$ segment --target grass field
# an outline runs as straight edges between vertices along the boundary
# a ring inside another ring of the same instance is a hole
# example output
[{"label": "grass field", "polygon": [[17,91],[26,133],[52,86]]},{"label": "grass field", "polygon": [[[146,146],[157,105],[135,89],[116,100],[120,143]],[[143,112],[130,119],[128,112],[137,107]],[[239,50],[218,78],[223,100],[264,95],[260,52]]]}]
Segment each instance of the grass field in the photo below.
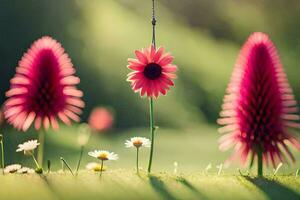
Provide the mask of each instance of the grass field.
[{"label": "grass field", "polygon": [[[167,129],[161,128],[156,131],[153,172],[162,172],[173,173],[174,167],[174,162],[178,162],[178,173],[196,173],[203,171],[210,163],[212,167],[210,171],[218,173],[216,166],[221,164],[227,159],[231,152],[221,152],[218,147],[218,140],[220,135],[217,131],[218,127],[203,125],[198,127],[194,127],[189,129]],[[112,151],[119,154],[119,160],[115,162],[107,162],[109,169],[124,169],[133,170],[135,166],[135,150],[125,148],[124,142],[131,137],[136,136],[140,136],[149,137],[148,129],[140,128],[142,129],[132,129],[120,132],[92,135],[88,144],[85,149],[83,160],[81,168],[84,168],[85,164],[89,162],[96,161],[86,153],[95,149],[102,149]],[[61,168],[60,157],[64,157],[74,169],[78,159],[80,146],[77,143],[77,135],[78,127],[61,127],[60,132],[51,132],[47,133],[45,151],[45,160],[51,159],[52,169],[56,171]],[[35,167],[31,158],[26,157],[21,153],[16,153],[17,145],[29,139],[37,138],[37,134],[33,131],[28,133],[19,133],[12,129],[2,131],[4,132],[6,162],[7,164],[20,163],[26,166]],[[297,162],[293,164],[284,164],[277,173],[283,175],[294,173],[300,166],[300,156],[299,152],[294,151]],[[149,156],[149,149],[143,148],[140,153],[140,167],[146,169]],[[227,168],[224,168],[223,172],[237,174],[238,172],[237,168],[240,167],[238,161]],[[267,173],[272,174],[273,168],[269,167]],[[255,169],[252,170],[255,174]]]},{"label": "grass field", "polygon": [[100,178],[98,174],[81,171],[78,177],[73,177],[68,173],[63,174],[54,172],[44,176],[34,175],[12,175],[0,176],[1,187],[0,188],[0,199],[7,200],[32,199],[41,199],[45,200],[52,199],[64,199],[68,200],[85,199],[196,199],[207,200],[211,199],[226,200],[238,199],[261,200],[267,199],[278,200],[300,200],[300,178],[295,178],[295,176],[279,176],[262,178],[258,178],[228,175],[218,175],[198,173],[179,175],[171,175],[167,173],[161,173],[148,176],[145,173],[138,176],[132,171],[128,170],[113,170],[107,172]]},{"label": "grass field", "polygon": [[[241,199],[258,200],[266,199],[283,200],[300,199],[300,177],[295,176],[296,171],[299,167],[299,153],[294,152],[298,162],[291,165],[284,164],[273,177],[273,167],[265,170],[266,178],[254,178],[257,169],[252,169],[249,177],[241,176],[238,170],[239,165],[235,163],[227,168],[223,168],[219,175],[217,166],[225,161],[230,152],[223,153],[218,150],[218,138],[217,127],[211,126],[202,126],[189,129],[180,130],[166,129],[160,128],[156,134],[156,146],[153,167],[153,174],[149,177],[143,170],[139,177],[135,172],[135,149],[125,149],[124,144],[125,140],[135,135],[148,136],[148,129],[134,129],[121,132],[113,136],[111,132],[106,135],[92,135],[91,139],[86,147],[79,177],[73,177],[66,169],[64,173],[60,172],[61,168],[60,156],[64,157],[74,170],[79,156],[79,147],[77,143],[77,127],[62,127],[58,133],[49,132],[47,136],[45,158],[51,160],[51,173],[40,176],[36,174],[28,175],[9,174],[4,176],[0,174],[0,200],[17,199],[43,200],[52,199],[161,199],[201,199],[206,200],[210,199],[223,200]],[[25,166],[34,167],[31,158],[15,152],[18,143],[37,137],[35,132],[22,134],[10,129],[4,129],[5,134],[6,158],[7,164],[20,163]],[[100,180],[98,173],[84,171],[85,164],[95,160],[87,155],[87,152],[96,149],[105,149],[116,152],[121,158],[117,161],[110,161],[106,163],[107,169]],[[140,156],[140,167],[145,170],[147,165],[149,149],[142,149]],[[177,173],[174,175],[174,162],[178,162]],[[242,173],[246,174],[247,168],[241,168]],[[205,168],[210,164],[211,168],[206,172]]]}]

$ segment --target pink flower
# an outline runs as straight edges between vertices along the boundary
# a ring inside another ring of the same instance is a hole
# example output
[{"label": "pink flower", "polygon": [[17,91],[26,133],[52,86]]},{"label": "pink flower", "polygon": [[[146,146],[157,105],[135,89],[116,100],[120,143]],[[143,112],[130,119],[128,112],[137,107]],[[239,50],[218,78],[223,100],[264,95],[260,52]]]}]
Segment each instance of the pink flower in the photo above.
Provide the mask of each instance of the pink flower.
[{"label": "pink flower", "polygon": [[300,127],[296,120],[300,119],[296,113],[298,109],[294,97],[292,90],[289,85],[287,78],[274,45],[267,35],[263,33],[253,33],[243,47],[241,51],[236,64],[229,84],[227,88],[227,94],[224,98],[223,110],[220,114],[219,124],[226,125],[219,131],[226,134],[220,138],[220,150],[226,150],[234,145],[234,152],[232,156],[229,160],[239,157],[244,165],[249,157],[254,158],[258,156],[258,147],[262,150],[263,161],[268,165],[270,161],[275,166],[278,161],[285,162],[286,160],[284,154],[288,155],[293,162],[295,159],[288,147],[288,143],[300,150],[300,144],[296,139],[288,130],[289,127],[298,128]]},{"label": "pink flower", "polygon": [[80,121],[79,114],[81,114],[81,110],[84,106],[84,102],[80,98],[84,95],[80,90],[76,89],[76,85],[80,82],[79,78],[74,76],[75,71],[70,59],[60,44],[55,40],[50,37],[46,36],[34,42],[30,49],[24,55],[18,65],[15,76],[11,80],[11,85],[10,89],[5,95],[9,98],[5,103],[5,116],[8,122],[18,129],[25,131],[34,123],[35,129],[39,129],[43,126],[47,130],[51,125],[54,129],[58,129],[58,125],[57,116],[65,123],[69,125],[71,124],[70,118],[75,121]]},{"label": "pink flower", "polygon": [[169,53],[163,54],[165,48],[161,47],[156,51],[153,46],[148,47],[150,48],[146,48],[141,51],[137,50],[135,52],[137,59],[128,59],[129,64],[127,67],[134,71],[130,73],[129,72],[127,81],[131,82],[131,86],[134,92],[140,92],[140,96],[144,96],[146,93],[148,97],[158,97],[160,93],[165,95],[170,86],[174,86],[172,79],[176,78],[175,72],[177,71],[177,67],[175,65],[171,64],[173,60],[173,56]]},{"label": "pink flower", "polygon": [[100,132],[105,131],[111,128],[114,122],[114,118],[112,113],[107,109],[103,107],[97,107],[93,109],[90,115],[89,120],[88,122],[90,127],[92,130]]}]

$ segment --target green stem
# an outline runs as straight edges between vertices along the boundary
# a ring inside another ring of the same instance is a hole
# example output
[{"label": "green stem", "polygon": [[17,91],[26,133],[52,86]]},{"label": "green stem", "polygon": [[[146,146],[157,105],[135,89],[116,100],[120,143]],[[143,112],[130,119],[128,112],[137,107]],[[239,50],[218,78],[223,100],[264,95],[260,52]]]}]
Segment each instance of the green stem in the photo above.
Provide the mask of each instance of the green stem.
[{"label": "green stem", "polygon": [[60,158],[62,162],[66,165],[71,174],[74,176],[74,174],[71,168],[65,159],[61,157],[62,158]]},{"label": "green stem", "polygon": [[104,162],[105,161],[101,160],[101,166],[100,175],[100,179],[102,176],[103,168],[103,164]]},{"label": "green stem", "polygon": [[34,154],[31,154],[32,157],[36,165],[37,169],[40,169],[40,166],[35,157]]},{"label": "green stem", "polygon": [[47,173],[50,173],[51,169],[51,161],[49,160],[47,160],[47,166],[48,170]]},{"label": "green stem", "polygon": [[257,172],[259,177],[263,176],[263,163],[262,154],[262,150],[263,149],[259,148],[257,154],[257,162],[258,160],[257,165],[258,163],[257,170],[258,170]]},{"label": "green stem", "polygon": [[0,143],[1,145],[1,161],[2,171],[4,175],[5,162],[4,159],[4,149],[3,138]]},{"label": "green stem", "polygon": [[139,174],[139,148],[137,148],[136,162],[137,174]]},{"label": "green stem", "polygon": [[40,143],[38,147],[38,151],[37,158],[39,165],[43,166],[43,157],[44,151],[45,135],[45,131],[43,130],[39,132],[38,141]]},{"label": "green stem", "polygon": [[78,175],[78,173],[80,166],[83,154],[84,148],[84,146],[81,146],[79,159],[77,165],[75,174]]},{"label": "green stem", "polygon": [[152,161],[153,157],[154,145],[154,135],[155,129],[154,124],[154,120],[153,103],[153,98],[151,97],[149,101],[150,111],[150,128],[151,140],[151,144],[150,155],[148,169],[148,173],[151,173]]},{"label": "green stem", "polygon": [[64,171],[64,163],[62,159],[61,160],[61,167],[63,173]]}]

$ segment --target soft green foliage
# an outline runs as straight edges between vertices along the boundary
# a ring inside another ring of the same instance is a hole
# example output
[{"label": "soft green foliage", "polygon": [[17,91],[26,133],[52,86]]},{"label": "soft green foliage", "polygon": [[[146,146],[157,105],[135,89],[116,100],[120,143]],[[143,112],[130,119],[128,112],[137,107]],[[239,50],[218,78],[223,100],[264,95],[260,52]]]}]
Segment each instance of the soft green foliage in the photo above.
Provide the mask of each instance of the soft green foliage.
[{"label": "soft green foliage", "polygon": [[[268,33],[278,48],[289,79],[299,101],[300,81],[298,77],[299,55],[299,11],[300,5],[299,0],[291,0],[287,3],[282,0],[253,0],[249,1],[231,0],[190,0],[186,2],[181,0],[158,0],[157,5],[157,45],[164,45],[175,57],[174,63],[179,66],[178,78],[175,87],[164,97],[155,102],[156,121],[161,125],[172,127],[186,127],[203,122],[215,123],[230,75],[240,48],[251,32],[262,31]],[[151,39],[151,1],[123,0],[79,0],[75,1],[63,0],[40,1],[32,0],[22,1],[16,0],[2,1],[0,7],[1,27],[0,36],[7,39],[2,41],[0,53],[1,65],[5,73],[1,73],[0,86],[0,105],[4,102],[4,94],[9,86],[9,80],[13,75],[17,62],[32,42],[43,35],[49,35],[61,42],[70,56],[81,80],[79,88],[83,90],[86,106],[82,119],[86,120],[91,109],[98,104],[110,106],[115,110],[117,118],[115,126],[119,128],[143,126],[149,122],[146,113],[148,109],[146,98],[142,100],[131,91],[129,84],[125,81],[126,75],[129,71],[126,67],[128,57],[134,57],[134,50],[150,45]],[[22,33],[20,38],[20,29]]]},{"label": "soft green foliage", "polygon": [[12,200],[27,199],[41,199],[45,200],[52,199],[70,200],[93,199],[188,199],[196,199],[207,200],[211,199],[226,200],[242,199],[247,200],[268,200],[266,199],[279,200],[285,199],[292,200],[298,200],[300,197],[300,179],[293,176],[282,176],[259,178],[239,176],[225,175],[218,176],[214,174],[196,173],[181,175],[173,175],[166,173],[154,174],[148,177],[144,171],[140,176],[136,175],[134,171],[120,169],[111,171],[104,172],[101,178],[96,173],[84,171],[80,171],[78,177],[74,177],[68,173],[56,172],[41,176],[35,174],[31,175],[0,175],[1,186],[0,189],[0,199],[8,199]]},{"label": "soft green foliage", "polygon": [[[178,162],[178,173],[203,171],[211,162],[212,167],[209,172],[217,173],[218,170],[216,166],[224,162],[230,154],[230,151],[224,153],[218,150],[218,139],[220,135],[217,132],[217,127],[201,125],[196,127],[183,129],[170,129],[160,128],[155,132],[156,136],[156,147],[154,152],[153,169],[154,172],[166,171],[173,174],[174,168],[174,162]],[[124,131],[118,131],[96,134],[93,133],[88,144],[84,149],[83,160],[81,167],[82,170],[87,163],[95,161],[92,157],[88,156],[86,152],[96,149],[100,149],[112,151],[118,154],[120,158],[118,161],[105,163],[109,169],[114,169],[121,168],[133,170],[135,166],[135,149],[127,149],[124,144],[126,139],[135,136],[150,137],[149,129],[132,129]],[[59,132],[47,132],[46,137],[44,167],[46,167],[46,160],[51,159],[51,170],[58,170],[61,168],[60,157],[63,157],[75,171],[80,152],[80,147],[77,140],[79,130],[77,126],[69,127],[62,126]],[[25,134],[19,133],[12,129],[4,130],[5,133],[4,142],[6,149],[6,164],[21,163],[26,166],[33,167],[35,166],[31,158],[15,152],[18,144],[30,139],[37,138],[37,133],[33,130],[29,133]],[[295,173],[299,165],[299,154],[294,151],[297,159],[297,163],[289,165],[285,164],[278,170],[277,174],[282,174]],[[149,157],[149,149],[142,148],[140,152],[140,166],[146,171]],[[235,162],[229,167],[224,166],[223,171],[238,174],[238,162]],[[273,174],[273,167],[270,166],[267,171],[268,174]],[[255,164],[254,167],[252,173],[256,173]],[[241,169],[243,171],[247,170],[247,166]]]}]

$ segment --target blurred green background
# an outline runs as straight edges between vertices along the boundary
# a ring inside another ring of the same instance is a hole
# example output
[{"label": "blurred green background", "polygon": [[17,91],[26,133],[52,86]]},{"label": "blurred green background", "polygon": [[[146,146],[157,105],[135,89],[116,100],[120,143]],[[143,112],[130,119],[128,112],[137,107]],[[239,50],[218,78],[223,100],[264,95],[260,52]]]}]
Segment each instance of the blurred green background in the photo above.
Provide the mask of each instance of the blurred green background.
[{"label": "blurred green background", "polygon": [[[179,66],[178,78],[176,82],[176,87],[171,89],[167,96],[159,98],[155,103],[156,122],[161,128],[158,132],[158,147],[156,155],[157,162],[156,169],[172,169],[174,160],[185,170],[197,170],[204,167],[210,162],[217,164],[223,162],[228,153],[219,153],[217,141],[218,137],[216,121],[226,86],[241,45],[252,32],[263,31],[270,35],[277,47],[292,87],[298,101],[300,97],[299,60],[300,46],[300,0],[294,0],[167,0],[157,0],[157,44],[162,45],[175,56],[174,63]],[[24,1],[14,0],[0,0],[0,105],[5,101],[5,92],[9,87],[9,79],[13,77],[18,61],[22,55],[30,46],[32,42],[44,35],[50,35],[61,43],[71,58],[81,80],[79,88],[84,91],[85,108],[81,120],[86,121],[92,108],[98,105],[108,106],[115,111],[114,129],[104,135],[94,135],[89,148],[109,148],[121,154],[120,164],[112,164],[119,167],[133,167],[134,153],[123,149],[124,138],[134,135],[147,135],[148,115],[148,102],[146,98],[142,99],[131,91],[126,75],[129,71],[126,67],[128,58],[134,56],[133,50],[148,46],[151,41],[151,0],[28,0]],[[78,153],[75,139],[77,126],[69,128],[63,127],[59,133],[50,133],[46,149],[49,157],[58,159],[61,154],[75,162]],[[6,155],[8,162],[16,162],[24,156],[13,153],[18,143],[28,138],[36,137],[36,133],[28,134],[18,133],[9,126],[4,125],[6,148]]]}]

